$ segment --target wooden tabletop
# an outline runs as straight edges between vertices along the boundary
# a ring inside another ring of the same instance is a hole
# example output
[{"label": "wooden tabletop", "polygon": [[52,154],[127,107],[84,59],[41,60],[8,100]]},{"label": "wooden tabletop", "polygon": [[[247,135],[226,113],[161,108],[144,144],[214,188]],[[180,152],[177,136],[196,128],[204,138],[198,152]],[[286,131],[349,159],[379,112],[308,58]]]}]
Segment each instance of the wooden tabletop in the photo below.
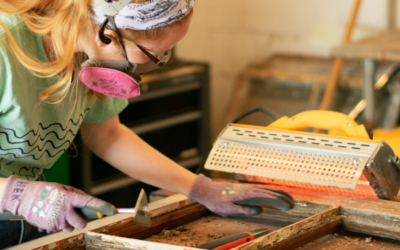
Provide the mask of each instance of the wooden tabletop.
[{"label": "wooden tabletop", "polygon": [[[244,76],[247,80],[256,81],[272,80],[272,81],[293,83],[306,84],[321,84],[325,85],[329,80],[334,62],[332,58],[317,57],[311,56],[306,56],[287,54],[276,54],[262,60],[256,61],[248,65],[244,72]],[[359,60],[345,60],[337,84],[342,87],[359,88],[363,88],[362,66]],[[378,64],[377,75],[382,75],[391,64],[389,63],[382,62]]]},{"label": "wooden tabletop", "polygon": [[381,61],[387,61],[400,62],[400,30],[393,30],[389,31],[385,31],[381,32],[378,36],[368,38],[354,42],[347,43],[347,44],[334,47],[331,51],[331,56],[340,58],[349,59],[371,59]]}]

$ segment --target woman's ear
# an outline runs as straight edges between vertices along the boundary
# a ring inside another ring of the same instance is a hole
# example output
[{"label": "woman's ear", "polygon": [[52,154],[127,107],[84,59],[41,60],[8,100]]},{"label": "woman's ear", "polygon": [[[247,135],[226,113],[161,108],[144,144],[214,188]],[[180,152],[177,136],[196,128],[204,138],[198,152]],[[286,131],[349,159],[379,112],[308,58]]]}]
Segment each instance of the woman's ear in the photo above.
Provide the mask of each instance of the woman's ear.
[{"label": "woman's ear", "polygon": [[[103,38],[101,38],[99,37],[99,33],[96,34],[96,43],[98,47],[104,47],[111,44],[114,41],[116,41],[116,34],[114,30],[108,29],[104,29]],[[110,41],[107,41],[108,39]],[[105,39],[106,41],[104,41]]]}]

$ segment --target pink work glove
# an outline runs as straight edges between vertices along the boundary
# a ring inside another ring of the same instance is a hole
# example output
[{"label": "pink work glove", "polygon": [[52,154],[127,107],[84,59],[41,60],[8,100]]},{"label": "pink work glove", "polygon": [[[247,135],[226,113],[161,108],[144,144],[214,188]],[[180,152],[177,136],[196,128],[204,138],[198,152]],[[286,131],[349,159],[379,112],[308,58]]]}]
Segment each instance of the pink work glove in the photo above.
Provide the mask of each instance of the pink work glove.
[{"label": "pink work glove", "polygon": [[10,176],[7,180],[3,195],[0,201],[0,213],[8,211],[16,215],[22,216],[30,223],[49,232],[65,231],[70,232],[76,229],[83,229],[87,224],[86,220],[75,212],[75,207],[87,207],[90,209],[95,210],[105,215],[112,215],[116,213],[115,207],[107,202],[97,199],[75,188],[56,183],[35,181],[30,181],[19,179],[14,176]]},{"label": "pink work glove", "polygon": [[218,183],[208,178],[201,174],[199,174],[189,194],[188,199],[190,201],[194,200],[202,204],[213,212],[225,217],[228,216],[232,216],[255,215],[261,213],[262,209],[259,205],[267,205],[275,207],[282,210],[288,210],[293,207],[293,200],[290,195],[283,191],[266,187],[260,187],[253,185],[244,185],[228,183]]}]

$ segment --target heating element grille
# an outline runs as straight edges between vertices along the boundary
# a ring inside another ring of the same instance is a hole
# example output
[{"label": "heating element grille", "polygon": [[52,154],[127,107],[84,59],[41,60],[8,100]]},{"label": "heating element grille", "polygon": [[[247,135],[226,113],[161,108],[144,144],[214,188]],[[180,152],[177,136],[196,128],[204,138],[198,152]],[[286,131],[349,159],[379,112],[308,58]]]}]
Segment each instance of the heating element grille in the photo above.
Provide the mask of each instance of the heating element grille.
[{"label": "heating element grille", "polygon": [[247,175],[261,176],[271,178],[349,189],[354,189],[361,174],[368,160],[379,144],[375,142],[366,142],[348,139],[340,139],[317,135],[308,135],[303,133],[278,132],[265,129],[258,129],[228,125],[214,145],[204,167],[208,169]]}]

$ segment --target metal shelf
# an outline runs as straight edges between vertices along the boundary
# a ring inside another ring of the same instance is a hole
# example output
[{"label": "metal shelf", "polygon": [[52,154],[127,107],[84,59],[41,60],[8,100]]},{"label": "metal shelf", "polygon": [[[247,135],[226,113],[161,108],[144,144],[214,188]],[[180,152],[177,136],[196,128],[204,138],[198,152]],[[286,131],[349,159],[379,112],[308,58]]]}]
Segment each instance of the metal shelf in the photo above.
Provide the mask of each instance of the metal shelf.
[{"label": "metal shelf", "polygon": [[[90,189],[89,193],[92,195],[98,195],[125,187],[138,183],[140,183],[141,182],[137,180],[128,176],[126,176],[110,181],[106,182],[102,184],[92,186]],[[183,159],[179,161],[177,161],[177,164],[183,166],[181,167],[189,168],[197,165],[201,163],[202,157],[200,156],[197,156],[186,159]]]},{"label": "metal shelf", "polygon": [[202,115],[202,111],[195,111],[191,112],[185,113],[184,114],[171,117],[144,124],[138,126],[132,127],[130,127],[130,130],[139,135],[145,133],[154,131],[159,129],[168,127],[188,122],[200,119]]},{"label": "metal shelf", "polygon": [[194,82],[186,85],[178,86],[170,88],[159,90],[149,92],[145,92],[141,95],[137,97],[129,99],[129,104],[136,103],[153,99],[170,95],[176,94],[193,90],[201,88],[200,87],[200,83],[198,82]]}]

